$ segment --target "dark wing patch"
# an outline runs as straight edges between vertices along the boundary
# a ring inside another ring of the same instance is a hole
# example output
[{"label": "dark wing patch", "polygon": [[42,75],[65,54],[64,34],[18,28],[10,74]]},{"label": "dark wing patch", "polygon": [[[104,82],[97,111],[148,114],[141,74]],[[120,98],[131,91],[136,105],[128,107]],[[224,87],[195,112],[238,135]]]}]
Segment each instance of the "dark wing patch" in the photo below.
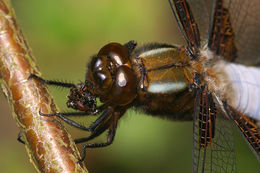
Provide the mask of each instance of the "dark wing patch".
[{"label": "dark wing patch", "polygon": [[201,46],[203,46],[208,43],[209,33],[209,28],[211,28],[212,21],[211,20],[213,12],[212,13],[213,2],[215,1],[209,0],[187,0],[188,4],[189,3],[192,13],[197,24],[199,29],[200,34]]},{"label": "dark wing patch", "polygon": [[235,123],[238,128],[241,132],[242,134],[245,138],[250,147],[256,156],[259,161],[260,161],[260,129],[257,125],[258,121],[247,116],[237,111],[230,106],[229,105],[225,105],[225,108],[228,115]]},{"label": "dark wing patch", "polygon": [[177,22],[179,28],[181,32],[188,44],[188,50],[190,51],[191,55],[195,57],[196,56],[198,52],[198,48],[200,47],[200,36],[198,26],[194,18],[189,5],[186,1],[187,0],[169,0],[172,10]]},{"label": "dark wing patch", "polygon": [[215,4],[212,27],[210,32],[209,35],[208,47],[217,55],[221,55],[226,60],[230,61],[234,61],[237,57],[237,49],[235,45],[235,41],[234,39],[235,37],[230,18],[230,14],[228,8],[226,8],[225,9],[223,0],[217,0]]},{"label": "dark wing patch", "polygon": [[198,90],[196,97],[194,115],[193,138],[193,172],[197,173],[210,172],[208,173],[224,172],[229,173],[236,172],[236,162],[234,149],[233,142],[233,129],[230,120],[226,118],[219,113],[217,115],[216,111],[215,104],[209,91],[205,88]]}]

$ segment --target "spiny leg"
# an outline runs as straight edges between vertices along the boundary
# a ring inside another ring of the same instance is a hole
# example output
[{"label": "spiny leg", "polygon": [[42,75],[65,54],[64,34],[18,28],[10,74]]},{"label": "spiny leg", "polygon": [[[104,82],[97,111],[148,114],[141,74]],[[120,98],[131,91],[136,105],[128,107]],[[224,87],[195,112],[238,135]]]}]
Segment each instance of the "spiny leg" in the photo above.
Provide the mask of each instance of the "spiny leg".
[{"label": "spiny leg", "polygon": [[113,127],[109,129],[108,135],[107,138],[107,142],[103,143],[95,143],[85,144],[83,147],[83,149],[88,148],[98,148],[107,146],[111,144],[113,143],[111,142],[113,142],[116,131],[116,125],[115,127],[113,123]]},{"label": "spiny leg", "polygon": [[42,78],[34,74],[30,74],[30,77],[29,75],[28,80],[33,79],[33,78],[42,82],[43,83],[47,84],[48,85],[53,85],[57,86],[64,87],[68,88],[75,87],[75,84],[62,82],[55,81],[49,80],[45,80]]},{"label": "spiny leg", "polygon": [[95,143],[87,144],[83,145],[82,157],[81,158],[78,162],[82,162],[85,158],[86,154],[86,148],[96,148],[108,146],[113,143],[113,141],[115,136],[117,124],[119,117],[118,117],[114,115],[114,116],[110,123],[109,131],[107,137],[107,142],[103,143]]},{"label": "spiny leg", "polygon": [[82,156],[80,160],[77,161],[80,162],[84,161],[84,160],[86,156],[86,148],[91,148],[104,147],[109,145],[113,143],[111,142],[113,142],[116,130],[109,130],[108,137],[108,138],[107,142],[103,143],[87,144],[83,145],[83,147]]},{"label": "spiny leg", "polygon": [[67,118],[63,116],[74,116],[89,115],[96,115],[104,110],[108,105],[109,104],[104,104],[102,105],[97,108],[96,107],[96,112],[85,111],[81,112],[66,112],[60,113],[62,112],[58,113],[48,114],[42,113],[40,110],[39,113],[42,117],[43,116],[47,116],[49,117],[54,116],[63,117],[60,119],[67,119]]},{"label": "spiny leg", "polygon": [[98,136],[104,132],[104,131],[108,129],[114,112],[114,109],[110,107],[104,111],[103,116],[101,115],[95,122],[91,124],[88,128],[92,129],[92,132],[90,136],[83,138],[79,138],[74,140],[74,141],[76,144],[85,142],[90,140]]},{"label": "spiny leg", "polygon": [[101,116],[96,119],[96,121],[91,124],[88,128],[90,128],[93,132],[95,128],[96,130],[97,126],[98,126],[108,119],[114,112],[114,108],[113,108],[109,106],[108,108],[104,110],[104,111],[101,115]]},{"label": "spiny leg", "polygon": [[[39,112],[40,115],[43,116],[51,117],[52,116],[56,116],[58,117],[70,125],[80,129],[82,130],[89,131],[93,131],[93,129],[95,129],[107,116],[111,114],[112,110],[111,111],[111,107],[107,108],[109,109],[104,110],[104,111],[101,115],[93,124],[88,127],[83,126],[70,119],[69,119],[64,116],[70,116],[70,114],[68,113],[62,113],[64,114],[59,113],[49,114],[45,114],[40,111]],[[86,115],[86,112],[73,112],[72,115]]]},{"label": "spiny leg", "polygon": [[90,136],[83,138],[75,139],[74,141],[76,144],[86,142],[99,136],[100,135],[109,128],[110,123],[112,118],[111,116],[108,116],[107,119],[102,122],[103,123],[98,124],[98,125],[92,132]]},{"label": "spiny leg", "polygon": [[[113,142],[115,135],[118,121],[122,115],[126,112],[127,108],[127,107],[120,108],[116,110],[118,111],[113,112],[113,114],[109,122],[107,123],[110,123],[105,125],[109,126],[109,131],[107,137],[107,142],[103,143],[95,143],[87,144],[83,145],[82,158],[78,161],[81,162],[85,159],[86,148],[95,148],[104,147],[108,146],[113,143]],[[90,136],[89,136],[88,140],[92,139],[96,136],[93,137],[92,135]],[[78,141],[82,142],[84,141],[79,141],[84,138],[78,139]],[[86,137],[85,139],[87,139]]]},{"label": "spiny leg", "polygon": [[[50,114],[45,114],[40,111],[39,110],[39,114],[42,116],[48,116],[46,117],[56,116],[63,120],[64,121],[68,124],[75,127],[86,131],[90,131],[90,129],[85,127],[86,126],[83,126],[79,124],[74,121],[69,119],[64,116],[64,112],[63,114],[58,113]],[[86,115],[86,113],[84,112],[74,112],[74,116],[77,115]]]}]

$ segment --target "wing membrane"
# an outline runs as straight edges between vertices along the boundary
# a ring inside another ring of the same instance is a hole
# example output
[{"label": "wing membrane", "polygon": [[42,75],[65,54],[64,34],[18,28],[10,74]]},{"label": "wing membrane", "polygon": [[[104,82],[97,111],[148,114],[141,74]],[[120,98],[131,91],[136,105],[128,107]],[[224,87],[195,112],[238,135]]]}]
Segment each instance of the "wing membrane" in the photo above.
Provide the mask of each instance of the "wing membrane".
[{"label": "wing membrane", "polygon": [[[228,61],[233,61],[244,64],[249,65],[260,65],[260,53],[259,49],[260,45],[260,22],[259,18],[260,14],[260,0],[187,0],[187,3],[189,3],[194,19],[198,25],[202,46],[206,43],[211,39],[216,42],[223,38],[229,36],[224,34],[216,39],[212,39],[212,31],[214,28],[214,14],[216,7],[216,3],[223,2],[223,9],[228,10],[228,14],[223,16],[230,16],[230,21],[233,36],[227,41],[223,44],[229,48],[228,52],[231,52],[230,56],[226,55],[225,56]],[[235,47],[237,50],[237,54],[233,53],[232,55],[232,48],[234,48],[232,41],[233,39]],[[222,46],[218,43],[213,43],[219,45],[219,47],[214,46],[216,49]],[[224,22],[228,26],[230,22]],[[215,23],[219,24],[219,21],[215,21]],[[215,32],[214,36],[217,34]],[[231,28],[227,27],[225,28]]]},{"label": "wing membrane", "polygon": [[235,123],[240,131],[245,138],[250,147],[255,154],[258,160],[260,161],[260,129],[258,125],[257,127],[257,120],[256,120],[245,115],[237,111],[230,106],[229,105],[225,105],[225,110],[227,111],[228,115]]},{"label": "wing membrane", "polygon": [[215,2],[214,12],[211,29],[209,33],[208,47],[217,55],[221,55],[225,59],[229,61],[234,61],[237,57],[237,49],[236,47],[234,37],[235,39],[234,33],[231,22],[230,17],[229,9],[225,7],[224,2],[223,0],[219,0]]},{"label": "wing membrane", "polygon": [[217,54],[224,56],[225,59],[229,61],[234,61],[239,63],[243,63],[249,65],[259,65],[260,59],[260,53],[259,49],[260,43],[260,22],[259,18],[260,14],[260,0],[215,0],[215,6],[212,11],[214,11],[212,17],[213,24],[210,28],[209,37],[209,42],[208,46]]},{"label": "wing membrane", "polygon": [[236,172],[236,162],[234,149],[233,142],[233,129],[230,120],[224,117],[221,113],[217,113],[215,108],[215,104],[210,93],[205,89],[203,89],[197,93],[195,106],[193,136],[193,172],[198,173],[207,172],[208,173],[224,172],[229,173]]},{"label": "wing membrane", "polygon": [[241,63],[249,64],[250,65],[259,63],[260,59],[260,53],[259,49],[260,43],[260,22],[259,18],[260,14],[260,1],[258,0],[230,0],[225,3],[225,5],[229,10],[231,17],[231,21],[234,31],[235,37],[235,41],[238,52],[238,56],[236,60],[234,61]]},{"label": "wing membrane", "polygon": [[202,46],[206,44],[207,44],[209,35],[209,28],[211,28],[211,23],[212,17],[211,17],[213,13],[212,9],[213,7],[214,1],[210,0],[187,0],[187,3],[189,3],[191,10],[195,20],[198,25],[199,30],[200,34],[201,44]]},{"label": "wing membrane", "polygon": [[197,51],[200,46],[200,36],[198,26],[194,18],[189,5],[186,0],[169,0],[173,13],[177,21],[178,26],[188,44],[188,48],[190,52],[192,55],[196,55],[197,53]]}]

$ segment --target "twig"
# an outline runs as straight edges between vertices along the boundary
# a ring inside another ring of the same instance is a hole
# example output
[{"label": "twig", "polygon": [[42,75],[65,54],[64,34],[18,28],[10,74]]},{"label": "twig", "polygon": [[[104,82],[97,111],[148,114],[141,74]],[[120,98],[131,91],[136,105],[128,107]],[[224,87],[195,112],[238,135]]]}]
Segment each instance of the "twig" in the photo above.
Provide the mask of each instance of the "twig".
[{"label": "twig", "polygon": [[51,113],[56,112],[56,108],[51,97],[46,89],[39,81],[33,80],[26,80],[31,73],[40,75],[34,60],[18,26],[15,19],[13,10],[8,0],[0,0],[0,65],[1,85],[13,109],[13,114],[20,128],[26,143],[26,147],[32,162],[39,172],[87,172],[85,166],[76,162],[80,157],[76,147],[70,136],[64,128],[60,121],[54,117],[42,117],[38,114],[40,109],[43,113]]}]

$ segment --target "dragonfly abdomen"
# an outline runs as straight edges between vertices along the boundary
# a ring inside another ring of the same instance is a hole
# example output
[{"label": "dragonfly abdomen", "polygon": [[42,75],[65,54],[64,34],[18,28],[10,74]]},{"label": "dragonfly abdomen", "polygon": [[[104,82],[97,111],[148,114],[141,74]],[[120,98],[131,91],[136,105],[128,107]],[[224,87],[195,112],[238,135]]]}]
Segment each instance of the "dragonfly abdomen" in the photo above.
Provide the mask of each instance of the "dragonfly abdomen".
[{"label": "dragonfly abdomen", "polygon": [[235,108],[242,113],[251,117],[255,119],[260,119],[260,68],[256,67],[249,67],[241,65],[231,63],[227,63],[229,64],[226,64],[224,69],[227,75],[227,78],[232,86],[233,91],[233,95],[234,96],[230,97],[231,101],[230,105]]}]

